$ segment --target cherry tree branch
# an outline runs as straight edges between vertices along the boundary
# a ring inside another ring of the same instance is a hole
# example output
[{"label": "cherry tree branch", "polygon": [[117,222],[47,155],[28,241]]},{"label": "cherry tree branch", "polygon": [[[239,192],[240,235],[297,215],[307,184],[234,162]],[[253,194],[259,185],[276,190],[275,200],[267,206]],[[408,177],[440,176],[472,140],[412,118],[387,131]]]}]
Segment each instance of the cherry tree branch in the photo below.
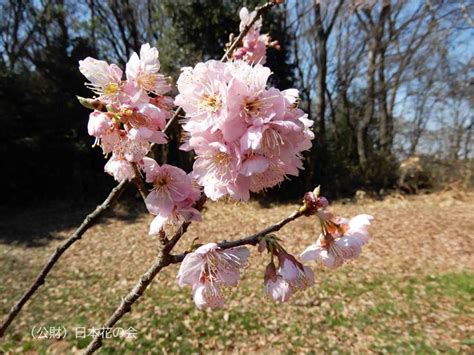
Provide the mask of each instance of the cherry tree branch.
[{"label": "cherry tree branch", "polygon": [[[70,236],[63,244],[58,247],[50,257],[37,276],[34,281],[17,302],[13,305],[9,311],[4,317],[0,325],[0,337],[3,337],[6,330],[25,304],[30,299],[40,286],[44,284],[47,276],[56,263],[66,250],[76,242],[81,239],[83,234],[94,224],[102,214],[113,206],[118,200],[120,196],[130,182],[124,181],[113,188],[105,200],[99,205],[88,215],[84,219],[81,224]],[[143,199],[145,199],[148,193],[137,168],[135,164],[133,164],[136,176],[134,182],[138,189]],[[164,129],[165,134],[178,119],[182,108],[178,107]]]},{"label": "cherry tree branch", "polygon": [[268,10],[272,7],[278,4],[279,1],[273,0],[255,8],[256,15],[252,19],[244,28],[239,34],[237,38],[234,40],[221,59],[221,61],[225,62],[232,58],[232,54],[235,50],[241,43],[243,39],[247,34],[258,19]]},{"label": "cherry tree branch", "polygon": [[[185,222],[180,227],[173,237],[166,243],[151,266],[141,277],[137,283],[129,293],[122,301],[109,319],[104,324],[100,329],[111,329],[125,314],[130,312],[134,303],[140,298],[156,276],[161,270],[169,265],[182,262],[186,254],[174,255],[170,254],[175,245],[187,230],[191,222]],[[238,240],[232,241],[222,241],[217,245],[224,249],[245,245],[254,245],[258,244],[260,238],[273,232],[279,231],[282,227],[304,215],[303,211],[298,210],[276,223],[254,234]],[[105,334],[99,334],[91,341],[85,350],[84,354],[92,354],[102,346]],[[202,197],[197,203],[195,207],[200,211],[205,203],[206,198]]]},{"label": "cherry tree branch", "polygon": [[0,326],[0,337],[2,337],[5,331],[20,311],[24,305],[31,297],[41,285],[45,283],[45,279],[50,271],[65,251],[77,241],[81,239],[83,234],[98,220],[98,218],[116,202],[128,184],[128,182],[124,181],[116,186],[107,197],[102,204],[98,205],[95,210],[88,215],[86,217],[78,228],[74,232],[61,246],[57,247],[54,253],[50,257],[39,273],[34,281],[21,297],[10,310],[3,320]]},{"label": "cherry tree branch", "polygon": [[[227,249],[239,246],[248,245],[257,245],[259,242],[261,237],[265,236],[273,232],[277,232],[278,231],[287,224],[295,220],[304,215],[303,211],[295,211],[287,217],[276,223],[256,233],[246,237],[237,240],[231,241],[223,241],[216,244],[223,249]],[[170,263],[173,264],[182,262],[187,253],[187,252],[177,255],[170,255]]]},{"label": "cherry tree branch", "polygon": [[[120,304],[109,319],[105,323],[101,329],[110,329],[127,313],[131,311],[133,304],[140,298],[156,276],[162,269],[170,264],[170,252],[182,236],[187,230],[191,222],[183,222],[171,239],[165,243],[154,262],[146,272],[141,276],[139,280],[125,298],[123,298]],[[85,350],[83,354],[91,354],[101,347],[102,345],[105,334],[102,333],[94,337]],[[203,194],[194,207],[201,211],[207,198]]]}]

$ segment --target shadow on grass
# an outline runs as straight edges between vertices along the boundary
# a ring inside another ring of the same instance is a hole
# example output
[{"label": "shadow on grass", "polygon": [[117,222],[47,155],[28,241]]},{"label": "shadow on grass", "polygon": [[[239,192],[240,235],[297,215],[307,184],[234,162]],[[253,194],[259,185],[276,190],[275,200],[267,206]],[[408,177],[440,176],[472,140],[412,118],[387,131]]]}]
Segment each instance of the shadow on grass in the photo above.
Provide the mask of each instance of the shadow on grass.
[{"label": "shadow on grass", "polygon": [[[62,239],[56,233],[66,230],[71,229],[71,233],[81,224],[85,217],[95,209],[99,203],[88,202],[62,201],[48,201],[40,205],[28,206],[25,208],[12,210],[4,207],[0,209],[0,244],[10,244],[23,245],[27,247],[39,247],[44,246],[52,241]],[[110,211],[105,212],[97,223],[110,219],[116,219],[132,223],[141,215],[146,212],[144,205],[132,192],[126,191],[121,198],[119,203]],[[105,199],[105,195],[97,199],[100,203]]]}]

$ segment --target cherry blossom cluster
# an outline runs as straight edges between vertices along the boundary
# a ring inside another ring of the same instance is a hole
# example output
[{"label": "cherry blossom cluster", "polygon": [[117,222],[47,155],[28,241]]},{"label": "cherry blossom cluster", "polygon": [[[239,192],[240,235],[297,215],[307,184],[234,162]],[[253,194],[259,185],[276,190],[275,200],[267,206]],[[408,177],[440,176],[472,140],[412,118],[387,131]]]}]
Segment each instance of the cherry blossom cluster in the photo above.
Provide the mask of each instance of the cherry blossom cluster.
[{"label": "cherry blossom cluster", "polygon": [[[326,210],[328,203],[327,199],[312,192],[305,194],[303,214],[317,217],[322,227],[322,232],[315,244],[309,246],[300,256],[300,261],[284,249],[279,238],[274,235],[267,235],[259,238],[258,247],[259,252],[267,251],[270,255],[270,261],[266,267],[263,279],[264,292],[276,302],[281,303],[287,302],[296,292],[305,290],[316,283],[314,274],[310,267],[302,263],[314,260],[319,261],[322,266],[332,269],[340,267],[349,260],[358,258],[362,247],[370,238],[368,228],[374,217],[364,214],[348,219],[336,216]],[[224,306],[224,297],[222,291],[223,286],[236,286],[240,279],[240,271],[248,265],[249,251],[246,247],[241,246],[228,249],[221,249],[216,243],[209,243],[198,248],[193,252],[187,254],[182,262],[178,275],[178,284],[182,287],[186,285],[192,286],[194,300],[198,308],[220,308]]]},{"label": "cherry blossom cluster", "polygon": [[[159,51],[145,43],[140,50],[140,54],[134,53],[126,65],[126,80],[119,66],[88,57],[80,62],[80,71],[90,81],[87,85],[97,95],[85,105],[95,109],[89,116],[88,131],[105,155],[112,154],[104,170],[120,182],[138,177],[137,184],[144,184],[141,177],[151,187],[144,203],[154,218],[149,227],[149,235],[162,235],[166,241],[165,230],[186,222],[202,220],[198,208],[202,186],[206,196],[213,200],[228,196],[236,200],[248,200],[251,192],[258,192],[278,185],[289,175],[297,176],[303,167],[302,153],[311,148],[314,135],[311,128],[313,123],[298,106],[299,98],[297,89],[278,90],[267,85],[271,70],[261,64],[265,62],[267,46],[276,45],[267,35],[260,35],[261,19],[254,21],[256,13],[243,8],[240,13],[242,31],[249,30],[230,62],[220,62],[212,60],[182,69],[177,85],[179,93],[174,100],[166,95],[172,88],[160,72]],[[305,290],[314,284],[315,278],[312,268],[303,264],[314,259],[332,270],[360,256],[362,246],[369,240],[368,228],[373,218],[364,214],[348,219],[337,216],[328,211],[328,199],[319,195],[319,188],[304,195],[303,206],[294,216],[317,216],[322,231],[315,242],[304,250],[299,259],[285,250],[280,239],[274,235],[267,234],[241,244],[257,244],[260,252],[267,251],[270,257],[263,276],[264,292],[276,302],[285,303],[297,292]],[[199,309],[224,307],[224,288],[237,286],[242,270],[248,265],[250,252],[244,245],[226,249],[223,244],[208,243],[186,253],[177,277],[179,286],[191,286],[194,300]],[[164,130],[174,104],[180,106],[186,114],[183,124],[186,139],[180,149],[195,152],[196,158],[192,172],[188,173],[177,167],[166,164],[161,165],[147,155],[153,144],[165,144],[167,140]],[[284,2],[275,0],[275,4]]]},{"label": "cherry blossom cluster", "polygon": [[[314,274],[312,270],[298,261],[295,257],[287,252],[276,239],[268,238],[270,239],[262,239],[259,246],[259,250],[262,251],[266,248],[272,257],[270,262],[267,266],[264,276],[264,283],[265,293],[279,303],[287,302],[295,292],[306,289],[314,284]],[[275,255],[278,261],[278,269],[275,265],[273,259]]]},{"label": "cherry blossom cluster", "polygon": [[145,43],[140,50],[140,55],[134,52],[126,66],[126,80],[122,80],[123,72],[117,65],[89,57],[79,62],[79,68],[81,72],[89,81],[86,85],[96,94],[94,103],[95,107],[104,107],[106,111],[95,110],[89,115],[88,133],[96,138],[95,144],[101,147],[105,155],[111,154],[111,158],[105,166],[105,171],[114,177],[117,181],[130,180],[135,177],[135,170],[131,163],[137,163],[149,152],[151,143],[162,144],[167,142],[166,136],[162,131],[171,115],[170,111],[173,105],[173,99],[165,95],[171,88],[164,76],[159,73],[160,66],[158,50]]},{"label": "cherry blossom cluster", "polygon": [[242,60],[224,63],[211,60],[204,63],[199,63],[193,68],[184,68],[177,82],[179,93],[174,102],[183,108],[187,117],[183,127],[187,135],[187,140],[181,148],[185,150],[194,150],[197,156],[193,169],[193,175],[201,186],[208,197],[215,200],[227,195],[236,200],[249,200],[250,192],[257,192],[280,184],[287,175],[298,175],[303,166],[301,153],[311,147],[311,141],[315,136],[310,128],[313,123],[298,106],[298,92],[295,88],[282,91],[266,86],[271,73],[270,69],[259,64],[252,65]]},{"label": "cherry blossom cluster", "polygon": [[165,164],[160,166],[155,160],[146,157],[141,160],[140,165],[145,174],[146,182],[152,184],[153,188],[145,200],[146,207],[151,214],[156,216],[150,225],[149,235],[158,235],[166,226],[173,227],[185,222],[201,220],[201,216],[199,211],[193,207],[201,195],[200,188],[193,181],[190,175],[181,169],[174,166]]},{"label": "cherry blossom cluster", "polygon": [[[272,47],[276,49],[280,48],[277,41],[271,41],[271,37],[267,34],[260,34],[262,23],[261,18],[258,18],[250,28],[247,34],[242,38],[242,46],[236,49],[233,54],[233,58],[244,60],[251,64],[258,63],[263,65],[266,61],[266,51],[268,47]],[[241,32],[246,28],[257,15],[256,11],[250,12],[245,7],[240,10],[240,20],[241,20],[239,28]]]}]

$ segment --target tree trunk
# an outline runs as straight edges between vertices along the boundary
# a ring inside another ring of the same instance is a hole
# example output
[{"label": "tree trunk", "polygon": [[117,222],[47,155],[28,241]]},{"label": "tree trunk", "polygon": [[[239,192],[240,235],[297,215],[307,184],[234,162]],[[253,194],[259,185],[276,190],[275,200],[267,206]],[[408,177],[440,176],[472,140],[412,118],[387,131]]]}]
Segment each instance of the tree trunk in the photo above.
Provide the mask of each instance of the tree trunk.
[{"label": "tree trunk", "polygon": [[393,123],[392,118],[388,109],[387,86],[385,78],[385,48],[380,51],[380,58],[378,71],[379,75],[379,87],[378,91],[380,110],[379,132],[379,136],[380,148],[382,152],[385,156],[391,155],[391,147],[393,139]]},{"label": "tree trunk", "polygon": [[316,117],[320,136],[324,139],[325,135],[325,123],[326,101],[326,96],[325,96],[327,84],[326,82],[327,70],[327,53],[326,38],[318,36],[318,64],[317,87],[317,96]]},{"label": "tree trunk", "polygon": [[369,49],[368,56],[367,75],[366,104],[365,111],[363,117],[359,122],[357,129],[357,149],[360,166],[364,171],[367,167],[368,160],[367,155],[367,150],[366,140],[367,130],[373,116],[375,101],[375,77],[376,65],[377,43],[375,37]]}]

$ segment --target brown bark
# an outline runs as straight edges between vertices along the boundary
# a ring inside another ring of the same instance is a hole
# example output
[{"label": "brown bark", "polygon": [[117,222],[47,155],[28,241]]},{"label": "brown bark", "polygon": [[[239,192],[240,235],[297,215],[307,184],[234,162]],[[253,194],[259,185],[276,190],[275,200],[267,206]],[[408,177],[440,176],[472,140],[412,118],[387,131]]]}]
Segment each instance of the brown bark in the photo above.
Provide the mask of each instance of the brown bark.
[{"label": "brown bark", "polygon": [[385,21],[390,13],[390,1],[384,1],[379,17],[378,21],[374,22],[372,18],[371,9],[365,9],[364,12],[367,20],[363,20],[357,11],[356,14],[368,36],[369,46],[367,58],[367,74],[366,103],[363,117],[359,122],[357,129],[357,150],[359,161],[359,165],[364,172],[368,168],[367,136],[367,130],[372,120],[375,108],[376,93],[375,80],[375,76],[377,68],[377,58],[380,51],[380,47],[383,34],[383,29],[385,25]]},{"label": "brown bark", "polygon": [[337,17],[341,8],[344,3],[344,0],[340,0],[337,4],[326,28],[325,28],[322,15],[320,1],[316,0],[314,8],[317,51],[315,60],[318,67],[318,71],[316,80],[317,82],[317,98],[316,115],[317,127],[319,131],[319,135],[324,139],[326,129],[325,124],[326,102],[327,80],[327,42]]},{"label": "brown bark", "polygon": [[382,48],[380,52],[380,56],[378,72],[379,80],[379,86],[378,91],[380,112],[379,131],[379,136],[380,148],[383,154],[387,156],[391,155],[391,148],[393,140],[393,119],[389,111],[388,104],[388,99],[387,95],[388,87],[385,77],[385,48]]}]

